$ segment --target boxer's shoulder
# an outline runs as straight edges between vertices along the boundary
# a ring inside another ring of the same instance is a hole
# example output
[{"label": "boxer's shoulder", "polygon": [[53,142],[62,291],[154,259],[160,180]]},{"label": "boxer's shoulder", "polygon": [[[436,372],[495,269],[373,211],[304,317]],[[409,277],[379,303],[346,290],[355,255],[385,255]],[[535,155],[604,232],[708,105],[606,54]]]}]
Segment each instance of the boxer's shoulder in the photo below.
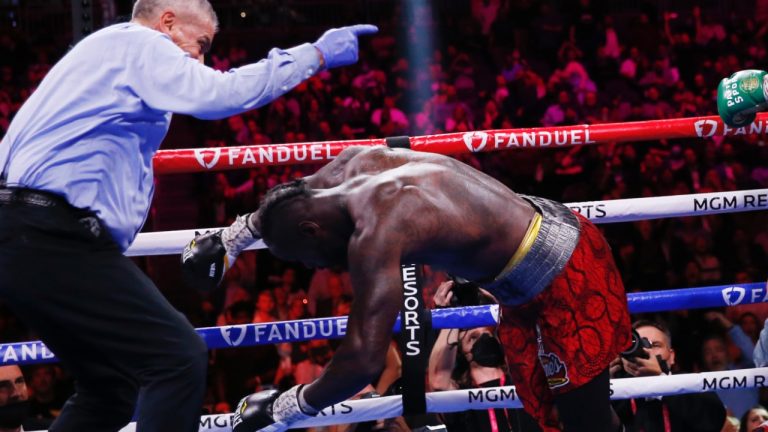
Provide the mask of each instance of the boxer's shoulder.
[{"label": "boxer's shoulder", "polygon": [[351,161],[367,151],[369,147],[361,146],[352,146],[344,149],[330,162],[321,168],[314,174],[305,178],[309,186],[315,189],[329,189],[340,185],[351,176],[353,176],[358,164]]}]

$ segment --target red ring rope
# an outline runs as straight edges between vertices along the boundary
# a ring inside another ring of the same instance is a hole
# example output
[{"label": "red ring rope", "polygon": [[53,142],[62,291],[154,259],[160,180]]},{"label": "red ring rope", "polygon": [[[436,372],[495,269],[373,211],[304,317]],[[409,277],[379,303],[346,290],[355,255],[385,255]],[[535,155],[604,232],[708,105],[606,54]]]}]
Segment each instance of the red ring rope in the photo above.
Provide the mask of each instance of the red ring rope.
[{"label": "red ring rope", "polygon": [[[456,154],[526,148],[554,148],[589,144],[681,138],[707,138],[711,136],[761,134],[768,132],[768,113],[758,115],[757,120],[748,127],[735,129],[725,126],[717,116],[684,118],[633,122],[479,131],[410,137],[410,147],[414,150],[444,154]],[[157,153],[154,159],[155,174],[181,173],[243,169],[263,166],[323,163],[331,160],[346,147],[357,145],[370,146],[387,144],[385,138],[356,140],[317,142],[194,149],[164,150]]]}]

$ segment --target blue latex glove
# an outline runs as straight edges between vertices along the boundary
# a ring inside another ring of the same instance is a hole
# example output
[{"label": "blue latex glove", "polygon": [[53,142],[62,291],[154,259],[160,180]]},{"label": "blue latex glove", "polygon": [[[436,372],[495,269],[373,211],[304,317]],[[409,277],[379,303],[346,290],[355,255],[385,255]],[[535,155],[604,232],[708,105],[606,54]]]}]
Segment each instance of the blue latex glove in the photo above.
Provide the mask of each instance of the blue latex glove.
[{"label": "blue latex glove", "polygon": [[358,35],[372,34],[377,32],[378,28],[374,25],[362,24],[327,30],[314,44],[323,56],[326,68],[331,68],[348,65],[357,62],[358,58]]}]

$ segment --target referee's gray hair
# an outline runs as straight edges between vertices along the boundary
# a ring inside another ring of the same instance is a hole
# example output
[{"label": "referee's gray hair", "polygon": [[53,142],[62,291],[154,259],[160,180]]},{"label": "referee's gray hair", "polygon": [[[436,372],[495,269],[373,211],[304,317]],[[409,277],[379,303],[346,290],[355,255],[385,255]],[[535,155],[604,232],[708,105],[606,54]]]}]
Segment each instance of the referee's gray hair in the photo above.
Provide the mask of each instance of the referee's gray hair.
[{"label": "referee's gray hair", "polygon": [[171,7],[180,11],[185,11],[192,10],[208,16],[217,30],[219,25],[218,18],[212,6],[208,0],[136,0],[133,7],[132,18],[151,19],[164,8]]}]

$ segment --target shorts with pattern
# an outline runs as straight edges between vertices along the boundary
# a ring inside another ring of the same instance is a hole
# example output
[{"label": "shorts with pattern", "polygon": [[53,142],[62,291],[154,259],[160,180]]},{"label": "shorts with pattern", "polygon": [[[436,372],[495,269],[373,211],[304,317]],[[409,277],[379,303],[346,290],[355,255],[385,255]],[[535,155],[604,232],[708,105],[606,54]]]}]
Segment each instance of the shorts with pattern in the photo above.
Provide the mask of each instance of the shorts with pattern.
[{"label": "shorts with pattern", "polygon": [[631,328],[624,286],[613,259],[610,247],[598,229],[588,220],[577,214],[580,222],[580,238],[566,267],[553,280],[550,285],[530,301],[518,306],[502,306],[503,318],[499,330],[499,336],[504,346],[512,377],[526,410],[537,419],[545,430],[558,430],[553,415],[553,397],[584,385],[605,370],[614,358],[629,345]]}]

